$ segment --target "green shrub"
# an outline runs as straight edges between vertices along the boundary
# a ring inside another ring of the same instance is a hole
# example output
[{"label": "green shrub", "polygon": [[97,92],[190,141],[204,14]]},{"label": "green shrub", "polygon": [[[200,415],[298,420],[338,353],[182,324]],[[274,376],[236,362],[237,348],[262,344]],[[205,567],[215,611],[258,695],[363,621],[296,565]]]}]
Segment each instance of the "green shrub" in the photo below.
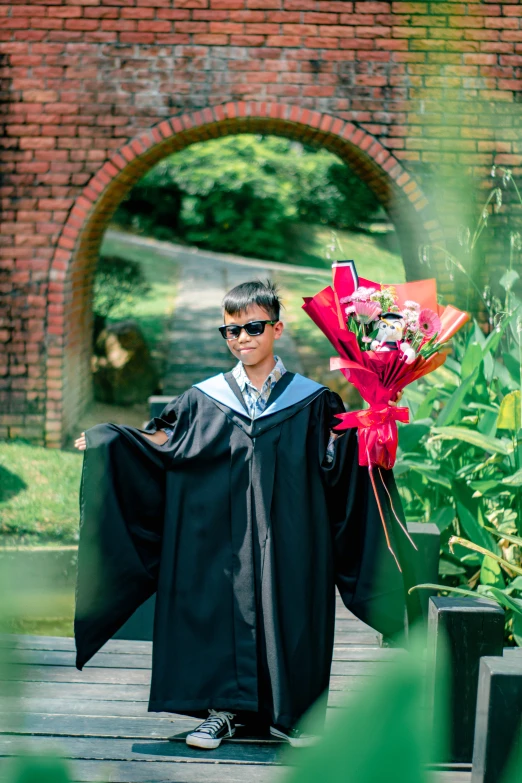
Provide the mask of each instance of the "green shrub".
[{"label": "green shrub", "polygon": [[126,314],[136,302],[150,291],[150,287],[146,280],[140,262],[117,256],[102,256],[99,260],[94,277],[93,310],[96,317],[104,320],[109,317],[118,317]]},{"label": "green shrub", "polygon": [[306,147],[289,139],[244,134],[195,144],[166,158],[149,171],[134,187],[115,215],[116,222],[153,235],[160,239],[175,239],[215,250],[284,261],[297,242],[291,227],[303,223],[322,224],[341,229],[350,228],[379,211],[379,204],[368,187],[331,153]]},{"label": "green shrub", "polygon": [[[405,390],[405,398],[411,410],[411,423],[400,428],[398,457],[395,472],[408,518],[436,522],[442,534],[440,574],[446,589],[462,592],[475,591],[498,601],[507,611],[507,633],[510,641],[522,646],[522,447],[521,412],[522,303],[512,292],[520,276],[513,268],[513,257],[511,253],[509,267],[498,283],[505,290],[503,302],[479,291],[474,281],[470,280],[488,315],[490,330],[487,336],[475,321],[466,335],[458,334],[454,341],[454,351],[443,367]],[[463,246],[471,256],[486,225],[491,204],[503,201],[497,186],[491,192],[474,232],[467,230],[461,232]],[[464,274],[465,266],[447,252],[447,262]],[[506,187],[511,182],[511,172],[505,172],[503,180]],[[510,243],[513,248],[513,232]]]}]

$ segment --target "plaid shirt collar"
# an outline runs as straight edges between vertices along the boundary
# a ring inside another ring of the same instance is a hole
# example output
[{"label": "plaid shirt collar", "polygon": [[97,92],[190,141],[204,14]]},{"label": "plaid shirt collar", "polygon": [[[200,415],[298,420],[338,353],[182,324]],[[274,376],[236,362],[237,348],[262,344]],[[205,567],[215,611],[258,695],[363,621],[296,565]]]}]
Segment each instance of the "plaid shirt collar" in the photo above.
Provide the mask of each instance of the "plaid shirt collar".
[{"label": "plaid shirt collar", "polygon": [[282,361],[278,356],[274,356],[276,363],[274,367],[265,380],[261,389],[259,391],[250,380],[241,361],[233,368],[232,373],[241,391],[250,415],[253,416],[257,413],[262,413],[265,408],[272,389],[277,382],[285,373],[286,369]]}]

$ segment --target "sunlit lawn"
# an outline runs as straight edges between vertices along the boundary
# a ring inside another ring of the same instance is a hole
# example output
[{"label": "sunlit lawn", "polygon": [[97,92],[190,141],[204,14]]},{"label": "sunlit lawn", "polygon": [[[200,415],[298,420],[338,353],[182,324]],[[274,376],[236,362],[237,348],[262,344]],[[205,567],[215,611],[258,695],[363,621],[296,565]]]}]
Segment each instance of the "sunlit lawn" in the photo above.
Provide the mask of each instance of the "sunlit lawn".
[{"label": "sunlit lawn", "polygon": [[78,500],[82,461],[82,455],[78,452],[52,450],[19,442],[0,442],[0,546],[15,543],[32,544],[46,542],[74,543],[77,539],[79,513]]}]

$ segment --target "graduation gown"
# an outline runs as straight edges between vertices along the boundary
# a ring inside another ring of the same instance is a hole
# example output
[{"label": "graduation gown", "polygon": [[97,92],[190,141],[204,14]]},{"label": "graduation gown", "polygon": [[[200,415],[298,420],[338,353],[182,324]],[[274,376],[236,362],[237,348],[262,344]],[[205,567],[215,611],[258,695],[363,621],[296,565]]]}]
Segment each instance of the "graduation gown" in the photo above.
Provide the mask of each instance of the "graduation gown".
[{"label": "graduation gown", "polygon": [[[358,465],[356,430],[336,439],[333,463],[325,459],[330,430],[344,406],[339,396],[305,377],[288,372],[275,385],[263,414],[251,420],[231,372],[208,379],[175,399],[145,428],[149,433],[168,425],[174,429],[163,446],[148,440],[140,429],[112,424],[99,425],[87,430],[80,503],[81,511],[75,626],[78,669],[82,668],[144,600],[157,591],[149,710],[206,717],[209,708],[249,714],[268,709],[272,721],[291,727],[328,688],[334,640],[335,584],[347,608],[388,637],[402,633],[405,625],[405,584],[385,544],[382,526],[366,469]],[[396,509],[401,507],[391,471],[382,472]],[[405,546],[391,517],[388,522],[396,552]],[[260,682],[262,676],[269,680],[269,704]]]}]

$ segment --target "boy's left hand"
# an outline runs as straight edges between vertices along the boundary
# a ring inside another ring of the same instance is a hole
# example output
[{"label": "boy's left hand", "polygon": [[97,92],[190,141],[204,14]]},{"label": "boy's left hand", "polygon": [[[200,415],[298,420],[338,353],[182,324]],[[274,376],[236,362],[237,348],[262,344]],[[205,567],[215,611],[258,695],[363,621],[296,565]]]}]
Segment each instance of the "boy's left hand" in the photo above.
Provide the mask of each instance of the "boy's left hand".
[{"label": "boy's left hand", "polygon": [[401,399],[403,395],[403,390],[400,390],[397,394],[395,400],[389,400],[388,404],[393,406],[397,406]]}]

